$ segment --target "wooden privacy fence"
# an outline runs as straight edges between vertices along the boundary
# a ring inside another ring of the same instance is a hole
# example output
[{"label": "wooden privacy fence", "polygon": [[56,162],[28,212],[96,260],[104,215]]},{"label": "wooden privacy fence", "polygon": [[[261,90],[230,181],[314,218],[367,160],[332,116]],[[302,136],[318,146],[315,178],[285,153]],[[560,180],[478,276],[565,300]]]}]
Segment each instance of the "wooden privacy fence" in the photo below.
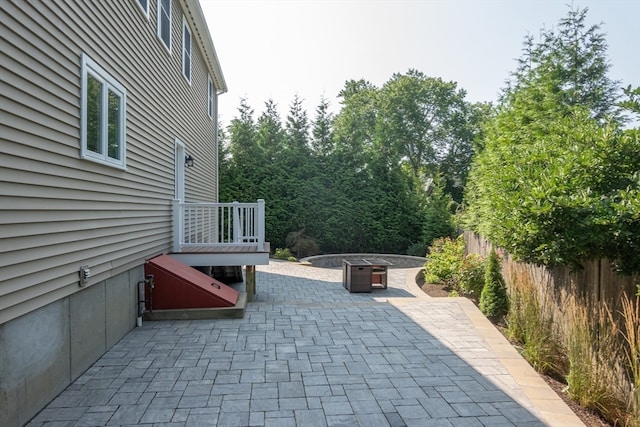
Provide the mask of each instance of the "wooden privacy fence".
[{"label": "wooden privacy fence", "polygon": [[[640,298],[636,296],[640,275],[626,276],[617,274],[607,259],[583,263],[583,268],[576,270],[566,267],[549,268],[515,261],[506,254],[502,254],[502,273],[515,306],[512,319],[516,329],[524,322],[544,334],[545,342],[554,342],[560,345],[559,353],[566,356],[565,362],[551,358],[551,362],[561,375],[569,375],[572,370],[587,381],[574,381],[574,391],[582,395],[595,384],[589,378],[599,378],[608,396],[606,406],[602,407],[610,421],[620,416],[629,417],[631,424],[622,423],[619,425],[636,425],[631,418],[640,416],[637,405],[638,399],[636,378],[632,375],[640,367],[628,357],[639,348],[625,337],[635,337],[637,332],[637,316],[623,309],[622,301],[625,293],[632,301]],[[488,256],[492,246],[485,238],[466,231],[464,235],[467,252]],[[605,400],[599,400],[597,404],[604,404]],[[536,346],[534,338],[532,346]]]},{"label": "wooden privacy fence", "polygon": [[[637,293],[637,285],[640,281],[640,275],[626,276],[620,275],[614,271],[610,262],[605,259],[585,262],[582,269],[574,271],[565,266],[550,268],[514,261],[505,253],[502,259],[502,272],[506,282],[511,283],[515,276],[529,276],[534,285],[545,290],[552,290],[557,293],[564,291],[568,294],[573,294],[577,297],[584,297],[593,302],[605,302],[611,311],[616,313],[620,308],[620,300],[624,292],[631,298]],[[467,253],[474,253],[484,256],[488,256],[492,244],[482,237],[466,230],[464,236]]]}]

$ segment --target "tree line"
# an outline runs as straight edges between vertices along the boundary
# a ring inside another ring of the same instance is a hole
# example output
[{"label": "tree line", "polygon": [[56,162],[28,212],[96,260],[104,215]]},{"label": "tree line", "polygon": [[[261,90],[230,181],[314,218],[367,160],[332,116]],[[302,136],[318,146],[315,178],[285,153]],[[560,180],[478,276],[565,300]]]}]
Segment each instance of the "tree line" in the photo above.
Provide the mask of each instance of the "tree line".
[{"label": "tree line", "polygon": [[640,89],[623,88],[621,82],[610,79],[605,37],[598,25],[586,26],[587,9],[571,9],[553,30],[542,30],[539,40],[524,38],[523,52],[496,105],[466,102],[466,92],[455,84],[414,70],[394,75],[379,88],[365,80],[348,80],[339,94],[340,111],[332,115],[327,100],[320,101],[311,120],[296,96],[285,119],[281,118],[272,99],[266,102],[265,111],[256,119],[246,100],[242,100],[237,115],[221,135],[220,180],[221,201],[266,199],[266,234],[273,247],[291,247],[298,256],[322,253],[366,252],[424,254],[434,238],[452,235],[459,226],[479,232],[520,260],[546,265],[568,264],[577,266],[583,260],[604,257],[615,260],[621,271],[640,271],[640,129],[629,126],[630,114],[640,113]]},{"label": "tree line", "polygon": [[488,107],[465,102],[465,91],[457,88],[457,84],[426,76],[415,69],[403,74],[395,74],[380,88],[364,80],[347,81],[339,96],[341,107],[337,114],[330,113],[328,101],[324,100],[316,107],[314,119],[310,119],[299,97],[295,97],[283,122],[272,99],[266,102],[264,112],[256,119],[246,100],[242,100],[237,114],[222,136],[223,144],[220,172],[221,201],[263,199],[266,203],[266,237],[273,247],[292,247],[299,257],[313,252],[334,253],[354,252],[413,253],[424,255],[427,245],[433,238],[451,234],[453,230],[451,215],[455,201],[460,202],[474,150],[474,139],[479,132],[479,124]]}]

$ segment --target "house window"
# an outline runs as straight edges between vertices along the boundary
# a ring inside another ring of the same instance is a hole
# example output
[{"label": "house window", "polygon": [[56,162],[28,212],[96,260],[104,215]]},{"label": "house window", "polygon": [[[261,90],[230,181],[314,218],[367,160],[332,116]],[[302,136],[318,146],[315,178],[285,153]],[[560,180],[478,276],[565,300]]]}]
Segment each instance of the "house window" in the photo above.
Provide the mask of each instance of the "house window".
[{"label": "house window", "polygon": [[142,10],[144,14],[148,19],[149,15],[149,0],[137,0],[139,5]]},{"label": "house window", "polygon": [[158,20],[158,36],[162,41],[166,47],[169,52],[171,52],[171,0],[158,0],[158,6],[157,10]]},{"label": "house window", "polygon": [[183,15],[183,42],[182,47],[183,55],[182,53],[183,64],[182,71],[183,69],[183,74],[189,83],[191,82],[191,33],[188,25],[186,20]]},{"label": "house window", "polygon": [[213,83],[210,76],[208,76],[208,108],[208,114],[210,118],[213,118],[214,110],[214,99],[215,101]]},{"label": "house window", "polygon": [[126,89],[97,64],[86,55],[82,53],[81,100],[81,157],[90,160],[124,169],[126,165],[125,157]]}]

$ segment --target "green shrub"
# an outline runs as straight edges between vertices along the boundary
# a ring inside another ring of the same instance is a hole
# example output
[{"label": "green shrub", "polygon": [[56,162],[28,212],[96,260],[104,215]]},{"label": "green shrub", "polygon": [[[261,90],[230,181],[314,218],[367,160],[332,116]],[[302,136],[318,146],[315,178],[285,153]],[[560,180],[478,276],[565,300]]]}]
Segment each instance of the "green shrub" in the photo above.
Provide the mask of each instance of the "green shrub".
[{"label": "green shrub", "polygon": [[417,242],[410,245],[407,250],[407,255],[413,256],[424,257],[426,256],[428,250],[428,246],[426,243],[422,242]]},{"label": "green shrub", "polygon": [[315,240],[311,237],[304,234],[304,230],[298,231],[289,233],[285,240],[287,247],[299,258],[303,258],[309,256],[315,255],[319,253],[319,248]]},{"label": "green shrub", "polygon": [[276,248],[274,256],[279,259],[288,259],[293,256],[292,254],[288,248]]},{"label": "green shrub", "polygon": [[445,192],[445,181],[441,175],[435,177],[431,188],[431,192],[427,198],[425,209],[425,219],[423,224],[422,241],[433,244],[437,239],[456,235],[452,212],[455,204],[450,194]]},{"label": "green shrub", "polygon": [[486,262],[484,258],[476,254],[470,254],[463,257],[459,265],[459,270],[457,274],[456,289],[459,293],[476,301],[478,301],[484,286],[485,278]]},{"label": "green shrub", "polygon": [[474,156],[465,191],[465,216],[467,225],[507,251],[513,259],[547,266],[567,265],[578,269],[585,260],[610,259],[619,271],[626,273],[640,272],[640,222],[637,217],[640,206],[640,182],[636,173],[640,168],[640,133],[637,128],[627,130],[616,98],[621,88],[619,82],[609,79],[605,37],[598,26],[587,26],[585,9],[572,9],[567,17],[561,20],[556,30],[543,30],[537,43],[527,36],[518,71],[513,74],[494,116],[483,126],[482,149]]},{"label": "green shrub", "polygon": [[480,303],[479,307],[483,314],[493,321],[499,321],[507,314],[509,306],[507,297],[506,286],[500,270],[500,262],[494,248],[491,249],[485,276],[485,283],[480,298]]},{"label": "green shrub", "polygon": [[448,287],[451,295],[468,297],[478,301],[485,281],[485,260],[477,254],[464,255],[464,240],[462,235],[455,239],[443,238],[435,240],[428,252],[425,267],[425,280],[429,283],[435,283],[442,284]]},{"label": "green shrub", "polygon": [[459,236],[457,239],[445,238],[436,239],[430,248],[425,265],[425,279],[427,283],[441,283],[453,287],[458,272],[464,255],[464,243],[463,236]]}]

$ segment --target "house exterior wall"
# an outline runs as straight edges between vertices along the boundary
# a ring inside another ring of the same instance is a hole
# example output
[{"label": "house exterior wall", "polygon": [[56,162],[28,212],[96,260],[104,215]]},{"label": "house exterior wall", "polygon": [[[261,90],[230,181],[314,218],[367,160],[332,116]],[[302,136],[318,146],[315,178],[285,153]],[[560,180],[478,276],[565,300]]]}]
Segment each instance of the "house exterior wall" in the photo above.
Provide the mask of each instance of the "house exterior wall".
[{"label": "house exterior wall", "polygon": [[[135,305],[137,298],[137,287],[134,282],[144,274],[143,267],[136,267],[34,311],[0,325],[0,426],[23,426],[67,386],[81,375],[107,350],[131,329],[137,316]],[[106,405],[111,396],[105,395],[94,396],[86,395],[87,405],[100,399],[100,404]]]},{"label": "house exterior wall", "polygon": [[[176,138],[184,143],[185,151],[195,157],[195,167],[186,169],[186,201],[217,201],[217,160],[216,121],[208,115],[208,78],[212,79],[217,94],[227,89],[197,0],[171,0],[171,53],[157,35],[157,0],[149,0],[148,18],[136,0],[79,0],[66,2],[0,1],[0,344],[0,426],[23,423],[135,325],[135,284],[143,278],[143,261],[171,249],[171,207],[175,192],[174,162]],[[84,53],[126,89],[126,168],[119,169],[81,158],[81,58]],[[183,15],[192,32],[192,75],[190,84],[182,74],[182,35]],[[34,365],[9,357],[15,350],[53,356],[39,359]],[[91,279],[80,287],[79,267],[87,264],[91,270]],[[30,343],[21,350],[20,343]]]}]

